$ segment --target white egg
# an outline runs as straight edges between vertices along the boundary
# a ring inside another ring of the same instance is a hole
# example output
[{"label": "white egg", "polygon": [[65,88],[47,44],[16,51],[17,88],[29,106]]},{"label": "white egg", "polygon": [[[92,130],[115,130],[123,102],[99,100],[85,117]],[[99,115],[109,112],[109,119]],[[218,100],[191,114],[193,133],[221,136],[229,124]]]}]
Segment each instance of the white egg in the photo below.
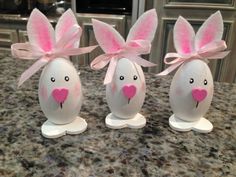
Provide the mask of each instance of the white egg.
[{"label": "white egg", "polygon": [[77,117],[81,107],[82,101],[82,92],[80,79],[76,70],[70,61],[66,59],[61,58],[57,58],[52,61],[48,64],[46,66],[43,70],[40,78],[39,85],[39,93],[38,91],[40,105],[43,112],[47,118],[51,123],[58,124],[67,124],[73,121]]},{"label": "white egg", "polygon": [[146,91],[146,87],[144,75],[141,67],[135,63],[130,61],[126,58],[123,58],[118,61],[114,75],[111,83],[107,84],[106,89],[106,97],[108,104],[109,107],[113,115],[117,117],[118,118],[124,119],[128,119],[132,118],[136,115],[137,115],[141,108],[143,104],[145,96]]},{"label": "white egg", "polygon": [[169,96],[170,104],[176,118],[183,120],[187,122],[193,122],[197,121],[204,116],[208,109],[211,103],[213,95],[213,80],[211,72],[208,66],[204,61],[200,60],[193,60],[183,64],[178,70],[174,76],[171,84]]}]

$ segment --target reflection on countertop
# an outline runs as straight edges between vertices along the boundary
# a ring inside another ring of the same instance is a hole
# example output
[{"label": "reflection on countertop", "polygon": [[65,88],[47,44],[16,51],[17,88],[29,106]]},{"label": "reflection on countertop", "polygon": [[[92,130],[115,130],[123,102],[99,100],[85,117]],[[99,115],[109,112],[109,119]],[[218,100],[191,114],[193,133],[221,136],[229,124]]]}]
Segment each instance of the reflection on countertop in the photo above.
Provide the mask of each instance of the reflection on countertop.
[{"label": "reflection on countertop", "polygon": [[109,176],[235,176],[236,170],[236,84],[220,83],[215,83],[215,92],[212,104],[206,116],[213,123],[214,127],[212,132],[208,134],[202,134],[195,132],[187,132],[183,133],[177,132],[171,129],[168,124],[168,119],[171,114],[168,98],[168,93],[171,77],[156,77],[152,74],[146,73],[147,89],[146,99],[141,112],[147,119],[147,125],[141,129],[130,129],[112,130],[106,127],[104,123],[105,116],[110,112],[106,102],[105,93],[105,87],[102,83],[105,75],[105,69],[102,71],[93,71],[87,67],[83,67],[79,68],[84,94],[84,103],[81,110],[80,116],[86,119],[88,123],[88,130],[79,135],[69,135],[56,139],[47,139],[42,136],[40,130],[41,125],[46,119],[41,110],[38,101],[37,91],[40,72],[36,74],[26,82],[19,88],[17,88],[17,80],[22,72],[29,67],[32,63],[31,61],[15,60],[8,56],[0,57],[0,83],[1,87],[0,94],[1,99],[0,106],[0,176],[8,177],[11,176],[40,176],[44,177],[57,176],[68,176],[72,177],[76,176],[100,176],[104,177]]}]

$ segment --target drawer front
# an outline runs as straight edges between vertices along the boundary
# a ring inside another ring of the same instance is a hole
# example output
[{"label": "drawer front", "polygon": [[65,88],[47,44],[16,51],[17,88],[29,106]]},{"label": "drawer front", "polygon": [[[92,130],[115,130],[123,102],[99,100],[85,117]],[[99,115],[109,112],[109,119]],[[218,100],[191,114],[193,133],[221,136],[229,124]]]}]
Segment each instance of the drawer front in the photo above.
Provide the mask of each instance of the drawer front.
[{"label": "drawer front", "polygon": [[16,43],[18,41],[17,30],[13,29],[0,29],[0,53],[4,54],[2,53],[6,52],[8,53],[10,52],[10,48],[11,44]]}]

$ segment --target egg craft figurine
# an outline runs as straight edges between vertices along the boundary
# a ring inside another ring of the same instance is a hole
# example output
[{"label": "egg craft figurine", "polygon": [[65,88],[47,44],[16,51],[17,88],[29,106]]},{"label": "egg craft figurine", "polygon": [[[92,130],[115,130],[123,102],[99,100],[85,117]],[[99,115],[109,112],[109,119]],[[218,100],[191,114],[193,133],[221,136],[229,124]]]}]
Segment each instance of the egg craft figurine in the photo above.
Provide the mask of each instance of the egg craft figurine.
[{"label": "egg craft figurine", "polygon": [[[230,52],[224,51],[227,47],[225,43],[222,39],[223,31],[223,20],[220,12],[218,11],[212,15],[205,21],[196,34],[189,22],[182,17],[179,17],[174,27],[174,45],[178,53],[168,53],[165,57],[165,64],[171,64],[171,66],[157,75],[166,75],[178,67],[179,67],[172,80],[169,95],[170,105],[174,114],[169,119],[169,124],[174,130],[181,131],[188,131],[192,130],[203,133],[207,133],[213,130],[213,126],[210,121],[203,117],[210,107],[213,95],[213,80],[211,72],[208,66],[208,60],[215,59],[219,59],[224,57]],[[169,61],[167,60],[173,58],[173,60]]]},{"label": "egg craft figurine", "polygon": [[106,97],[108,105],[111,111],[111,113],[107,115],[105,122],[107,127],[115,129],[118,129],[126,127],[135,128],[141,128],[145,126],[146,122],[146,118],[139,113],[145,99],[146,87],[144,74],[141,66],[148,67],[156,65],[140,57],[140,55],[150,53],[151,41],[153,40],[157,26],[157,16],[156,11],[153,9],[146,12],[141,16],[130,30],[126,42],[123,38],[112,26],[94,19],[92,20],[95,36],[100,46],[105,53],[105,54],[99,56],[91,62],[91,68],[95,70],[103,68],[109,63],[108,69],[105,78],[104,83],[106,86]]},{"label": "egg craft figurine", "polygon": [[82,103],[82,97],[83,99],[81,83],[79,76],[75,68],[68,58],[68,56],[87,53],[93,50],[97,46],[93,46],[84,48],[78,48],[82,31],[76,20],[76,19],[73,13],[69,8],[59,19],[54,32],[53,28],[46,17],[38,10],[34,9],[29,18],[27,25],[27,31],[29,39],[29,43],[17,43],[12,45],[12,53],[14,57],[22,59],[33,59],[37,61],[21,75],[18,85],[19,86],[29,78],[42,67],[45,66],[40,77],[38,95],[41,108],[47,119],[47,121],[41,126],[42,136],[49,138],[56,138],[66,134],[78,134],[83,132],[87,129],[87,124],[85,120],[78,116]]}]

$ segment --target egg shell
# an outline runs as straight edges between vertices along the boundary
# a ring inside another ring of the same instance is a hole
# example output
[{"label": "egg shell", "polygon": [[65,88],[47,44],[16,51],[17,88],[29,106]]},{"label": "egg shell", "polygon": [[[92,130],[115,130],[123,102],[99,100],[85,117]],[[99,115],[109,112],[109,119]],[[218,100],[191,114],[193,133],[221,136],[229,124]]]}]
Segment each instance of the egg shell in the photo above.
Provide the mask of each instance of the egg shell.
[{"label": "egg shell", "polygon": [[[171,107],[173,111],[175,116],[182,120],[190,122],[196,121],[200,119],[206,113],[210,106],[212,100],[213,94],[213,80],[211,72],[206,62],[198,59],[196,59],[185,63],[178,69],[173,78],[170,88],[169,98]],[[193,99],[192,92],[194,88],[204,89],[207,91],[207,95],[205,99],[197,104],[197,101]],[[191,84],[190,82],[191,77],[195,81]],[[204,83],[205,79],[207,82],[206,86]]]},{"label": "egg shell", "polygon": [[[145,78],[141,67],[135,63],[126,58],[123,58],[119,60],[118,61],[114,75],[111,83],[107,84],[106,89],[106,97],[108,105],[113,115],[114,115],[119,118],[124,119],[129,119],[135,116],[140,110],[143,104],[145,97],[146,89]],[[132,86],[136,87],[136,94],[129,101],[128,99],[124,94],[122,90],[123,86]],[[119,80],[122,75],[124,78],[123,80]],[[137,80],[133,80],[135,76],[137,76]]]},{"label": "egg shell", "polygon": [[[44,68],[40,77],[39,84],[39,93],[38,91],[40,105],[43,112],[49,121],[55,124],[66,124],[71,122],[75,119],[79,112],[82,104],[82,97],[83,99],[81,84],[79,76],[76,70],[71,62],[67,59],[61,58],[57,58],[52,61]],[[62,88],[68,90],[68,94],[66,99],[63,103],[61,108],[60,104],[53,98],[52,94],[53,90],[58,89],[60,90]],[[69,77],[69,81],[65,81],[65,76]],[[52,78],[56,79],[52,82]]]}]

